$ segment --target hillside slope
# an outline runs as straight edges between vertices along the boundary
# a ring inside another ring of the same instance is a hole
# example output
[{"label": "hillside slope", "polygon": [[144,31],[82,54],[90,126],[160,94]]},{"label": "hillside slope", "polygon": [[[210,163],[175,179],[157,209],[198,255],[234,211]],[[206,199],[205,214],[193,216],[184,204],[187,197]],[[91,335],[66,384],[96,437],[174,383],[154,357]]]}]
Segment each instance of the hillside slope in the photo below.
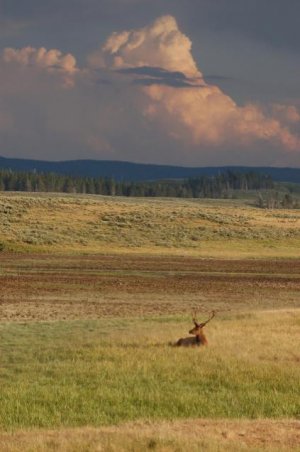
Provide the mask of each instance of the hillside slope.
[{"label": "hillside slope", "polygon": [[259,209],[250,204],[249,200],[201,200],[166,198],[154,199],[138,198],[108,197],[92,195],[8,194],[0,193],[0,249],[29,251],[62,252],[98,252],[147,253],[188,254],[197,256],[230,257],[242,256],[247,257],[299,257],[300,241],[300,210],[273,210]]}]

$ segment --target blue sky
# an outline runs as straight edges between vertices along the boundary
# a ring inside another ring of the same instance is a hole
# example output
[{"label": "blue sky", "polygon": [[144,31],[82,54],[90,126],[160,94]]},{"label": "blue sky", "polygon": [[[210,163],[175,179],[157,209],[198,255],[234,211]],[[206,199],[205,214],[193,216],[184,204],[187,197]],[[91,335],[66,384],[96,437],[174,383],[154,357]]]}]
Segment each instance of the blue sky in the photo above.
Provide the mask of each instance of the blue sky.
[{"label": "blue sky", "polygon": [[300,28],[298,24],[300,13],[300,2],[296,0],[71,0],[58,1],[32,0],[0,0],[0,131],[1,155],[52,160],[76,158],[93,158],[190,165],[244,164],[249,165],[300,166]]}]

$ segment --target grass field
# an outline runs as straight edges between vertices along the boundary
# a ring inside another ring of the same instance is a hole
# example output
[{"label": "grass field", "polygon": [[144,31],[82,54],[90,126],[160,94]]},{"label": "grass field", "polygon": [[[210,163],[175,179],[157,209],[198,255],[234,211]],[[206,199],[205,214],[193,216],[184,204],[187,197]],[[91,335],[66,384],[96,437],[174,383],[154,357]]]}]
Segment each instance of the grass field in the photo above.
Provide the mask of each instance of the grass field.
[{"label": "grass field", "polygon": [[253,200],[201,200],[118,198],[95,196],[69,196],[41,194],[0,194],[0,245],[2,249],[33,252],[57,252],[114,253],[179,254],[208,257],[238,258],[245,257],[299,257],[300,239],[300,210],[269,210],[259,209],[253,206]]},{"label": "grass field", "polygon": [[[190,322],[172,318],[146,319],[126,319],[1,325],[1,363],[4,368],[1,378],[0,426],[6,429],[41,427],[45,428],[70,427],[86,425],[109,425],[132,420],[194,418],[297,418],[300,414],[299,396],[300,392],[300,352],[294,348],[299,341],[300,311],[295,311],[278,312],[220,317],[208,330],[211,346],[204,350],[174,348],[168,344],[187,332]],[[248,342],[242,339],[246,336],[252,339]],[[284,329],[277,327],[284,323]],[[267,330],[270,336],[264,337]]]},{"label": "grass field", "polygon": [[[298,211],[260,211],[241,201],[204,202],[169,200],[126,200],[90,197],[25,196],[12,194],[0,197],[0,204],[12,207],[1,217],[0,290],[0,450],[11,451],[152,450],[163,451],[206,450],[210,451],[271,450],[300,450],[300,264],[298,243],[300,215]],[[196,307],[200,319],[205,319],[212,308],[217,311],[216,317],[206,328],[209,348],[180,349],[172,345],[180,337],[187,336],[192,325],[191,312]],[[229,231],[238,231],[238,237],[221,237],[224,224]],[[201,241],[192,239],[192,231],[201,224]],[[57,241],[43,242],[46,234],[57,236]],[[103,220],[108,214],[112,230]],[[134,244],[135,233],[141,242]],[[152,228],[145,226],[146,216]],[[177,232],[174,240],[171,224]],[[92,234],[101,231],[103,236]]]}]

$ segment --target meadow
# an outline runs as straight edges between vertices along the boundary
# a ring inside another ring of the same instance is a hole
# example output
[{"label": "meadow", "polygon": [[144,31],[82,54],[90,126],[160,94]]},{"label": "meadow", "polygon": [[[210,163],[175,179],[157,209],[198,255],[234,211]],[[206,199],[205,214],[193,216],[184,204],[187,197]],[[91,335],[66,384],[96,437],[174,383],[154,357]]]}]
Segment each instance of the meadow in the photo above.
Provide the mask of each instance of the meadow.
[{"label": "meadow", "polygon": [[[226,200],[218,201],[121,199],[89,196],[35,195],[9,194],[0,196],[0,240],[2,244],[0,255],[0,450],[10,451],[79,450],[125,450],[190,451],[288,450],[300,450],[300,305],[299,210],[273,211],[258,209],[246,200]],[[185,349],[172,346],[179,337],[187,336],[192,325],[191,314],[195,308],[201,321],[214,309],[218,315],[205,327],[210,347]]]},{"label": "meadow", "polygon": [[44,252],[115,253],[178,254],[208,257],[236,258],[243,257],[299,257],[300,237],[300,210],[269,210],[255,208],[253,199],[235,200],[205,200],[165,198],[150,199],[140,198],[116,198],[89,195],[9,194],[3,192],[0,196],[0,246],[2,250],[28,252]]}]

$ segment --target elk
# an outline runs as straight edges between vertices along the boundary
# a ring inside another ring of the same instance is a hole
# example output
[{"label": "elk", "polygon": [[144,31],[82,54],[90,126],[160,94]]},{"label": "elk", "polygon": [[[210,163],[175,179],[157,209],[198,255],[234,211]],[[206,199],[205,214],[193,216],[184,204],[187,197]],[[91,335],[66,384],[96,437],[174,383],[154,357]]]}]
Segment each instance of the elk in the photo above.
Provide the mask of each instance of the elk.
[{"label": "elk", "polygon": [[189,337],[181,338],[177,341],[176,345],[179,346],[193,346],[208,345],[208,342],[205,335],[203,331],[204,326],[215,316],[215,311],[212,311],[211,315],[209,319],[202,323],[197,322],[195,314],[194,314],[192,318],[195,326],[189,331],[189,335],[190,333],[196,337]]}]

